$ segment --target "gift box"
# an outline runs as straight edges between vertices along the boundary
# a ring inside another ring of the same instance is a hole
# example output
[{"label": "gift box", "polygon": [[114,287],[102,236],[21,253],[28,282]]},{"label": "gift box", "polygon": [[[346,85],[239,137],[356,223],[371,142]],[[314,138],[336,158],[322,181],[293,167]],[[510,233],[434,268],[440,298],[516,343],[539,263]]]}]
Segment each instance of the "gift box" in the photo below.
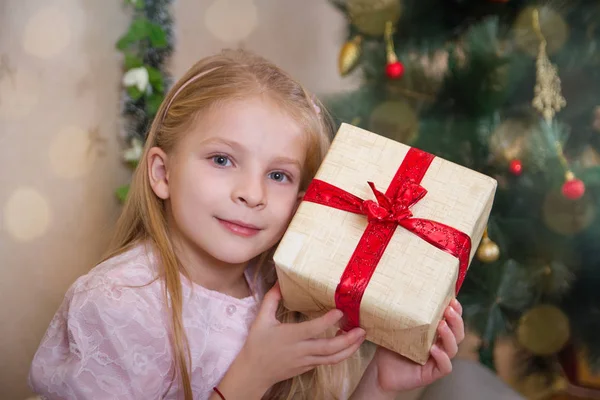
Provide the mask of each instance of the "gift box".
[{"label": "gift box", "polygon": [[495,179],[422,151],[348,124],[342,124],[324,160],[291,221],[274,254],[274,260],[285,307],[313,318],[335,307],[344,311],[343,330],[358,326],[366,330],[368,340],[398,353],[420,364],[426,362],[444,311],[459,289],[487,224],[497,185]]}]

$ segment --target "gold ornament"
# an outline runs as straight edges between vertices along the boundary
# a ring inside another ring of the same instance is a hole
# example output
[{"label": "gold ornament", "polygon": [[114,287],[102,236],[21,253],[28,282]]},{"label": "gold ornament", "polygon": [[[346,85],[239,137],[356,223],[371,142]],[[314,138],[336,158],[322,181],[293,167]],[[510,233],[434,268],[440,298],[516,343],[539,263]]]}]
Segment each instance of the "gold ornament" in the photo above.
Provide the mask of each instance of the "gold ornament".
[{"label": "gold ornament", "polygon": [[536,306],[528,311],[520,318],[517,329],[517,337],[518,341],[525,349],[534,354],[540,356],[548,356],[558,353],[567,343],[570,337],[570,326],[568,317],[558,308],[552,305],[545,304]]},{"label": "gold ornament", "polygon": [[[547,123],[551,123],[556,113],[566,106],[566,101],[561,92],[561,81],[558,76],[557,69],[550,61],[546,52],[547,41],[542,31],[540,23],[540,13],[538,8],[534,8],[532,12],[532,18],[534,30],[539,40],[539,51],[536,62],[536,75],[535,96],[532,102],[533,107],[542,115]],[[578,199],[585,193],[585,184],[575,177],[575,175],[570,169],[567,161],[564,155],[562,144],[557,140],[555,144],[557,155],[565,171],[565,189],[564,194],[571,199]]]},{"label": "gold ornament", "polygon": [[524,158],[529,151],[529,137],[536,128],[536,126],[531,118],[511,118],[505,120],[495,129],[490,138],[489,143],[489,149],[495,161],[508,164],[511,161]]},{"label": "gold ornament", "polygon": [[[552,55],[562,48],[567,40],[569,33],[569,29],[565,21],[559,13],[547,6],[538,7],[528,6],[522,10],[516,19],[513,28],[516,45],[522,50],[526,52],[534,58],[539,52],[539,34],[535,31],[539,30],[547,40],[547,52]],[[539,22],[538,27],[534,26],[533,15],[537,11],[539,15],[538,20]]]},{"label": "gold ornament", "polygon": [[500,251],[499,246],[488,237],[487,227],[484,232],[483,237],[477,251],[476,255],[479,261],[486,263],[490,263],[494,262],[498,260],[500,255]]},{"label": "gold ornament", "polygon": [[350,73],[358,64],[361,54],[361,50],[362,38],[359,34],[352,39],[346,42],[342,47],[339,54],[338,61],[338,68],[340,75],[344,76]]},{"label": "gold ornament", "polygon": [[543,202],[542,209],[542,217],[545,224],[548,229],[556,233],[564,235],[572,235],[580,232],[589,227],[596,217],[596,210],[588,194],[584,194],[580,199],[572,200],[567,198],[558,190],[553,190],[547,194]]},{"label": "gold ornament", "polygon": [[556,112],[560,111],[566,105],[566,101],[561,92],[561,82],[555,66],[550,61],[546,52],[547,42],[541,31],[538,9],[534,9],[532,13],[534,30],[539,40],[539,50],[536,62],[536,84],[534,89],[535,95],[532,104],[535,109],[539,111],[548,122],[552,120]]},{"label": "gold ornament", "polygon": [[391,21],[394,25],[399,19],[401,14],[402,8],[399,0],[348,0],[347,7],[351,23],[363,34],[375,36],[384,35],[386,22]]},{"label": "gold ornament", "polygon": [[370,130],[378,133],[389,138],[405,144],[410,144],[416,137],[418,129],[418,118],[414,110],[410,104],[403,100],[396,100],[394,101],[387,101],[382,103],[375,107],[370,117],[368,125]]}]

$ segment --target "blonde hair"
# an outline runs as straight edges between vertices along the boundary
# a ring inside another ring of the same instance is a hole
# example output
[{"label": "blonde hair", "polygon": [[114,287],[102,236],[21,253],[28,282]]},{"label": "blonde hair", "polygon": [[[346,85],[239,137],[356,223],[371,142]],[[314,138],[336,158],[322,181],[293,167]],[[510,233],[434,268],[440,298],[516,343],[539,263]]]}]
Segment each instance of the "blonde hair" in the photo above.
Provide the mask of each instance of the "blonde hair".
[{"label": "blonde hair", "polygon": [[[326,153],[333,135],[334,125],[322,104],[286,73],[263,58],[248,52],[226,50],[216,55],[200,60],[172,87],[158,111],[148,133],[142,156],[133,177],[130,190],[106,259],[113,257],[142,242],[151,242],[160,260],[160,277],[164,281],[165,299],[171,310],[171,338],[174,364],[173,379],[178,375],[186,400],[193,399],[190,378],[191,357],[182,319],[183,300],[180,273],[190,278],[178,259],[168,233],[164,202],[155,195],[151,187],[147,169],[148,151],[153,147],[159,147],[169,154],[199,114],[227,101],[243,99],[252,96],[267,95],[304,128],[308,138],[308,143],[301,187],[304,190],[315,174]],[[319,399],[336,398],[335,393],[340,393],[346,378],[351,385],[345,390],[351,390],[360,369],[360,356],[355,356],[334,366],[320,366],[304,374],[279,383],[272,387],[264,397],[274,399]],[[272,262],[273,248],[257,257],[258,270],[266,291],[274,284],[276,278]],[[299,322],[305,319],[301,314],[287,310],[280,306],[277,317],[283,322]]]}]

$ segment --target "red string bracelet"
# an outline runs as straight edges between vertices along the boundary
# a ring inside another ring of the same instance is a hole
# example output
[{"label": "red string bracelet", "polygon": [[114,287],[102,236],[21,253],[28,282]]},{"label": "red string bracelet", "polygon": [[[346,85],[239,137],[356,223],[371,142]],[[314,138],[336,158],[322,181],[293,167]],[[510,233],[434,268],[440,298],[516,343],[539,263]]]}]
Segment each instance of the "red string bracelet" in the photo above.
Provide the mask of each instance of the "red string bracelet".
[{"label": "red string bracelet", "polygon": [[213,387],[213,390],[220,396],[222,400],[226,400],[224,396],[217,387]]}]

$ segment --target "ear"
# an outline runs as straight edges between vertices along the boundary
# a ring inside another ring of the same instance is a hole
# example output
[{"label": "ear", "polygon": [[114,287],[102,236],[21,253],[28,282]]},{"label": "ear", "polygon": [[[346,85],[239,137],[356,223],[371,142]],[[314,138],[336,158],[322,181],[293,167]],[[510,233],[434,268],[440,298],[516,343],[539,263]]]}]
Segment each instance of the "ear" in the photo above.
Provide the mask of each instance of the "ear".
[{"label": "ear", "polygon": [[169,199],[169,192],[168,177],[167,162],[168,158],[166,153],[158,147],[153,147],[149,150],[147,160],[148,160],[147,171],[151,187],[156,196],[164,200]]}]

